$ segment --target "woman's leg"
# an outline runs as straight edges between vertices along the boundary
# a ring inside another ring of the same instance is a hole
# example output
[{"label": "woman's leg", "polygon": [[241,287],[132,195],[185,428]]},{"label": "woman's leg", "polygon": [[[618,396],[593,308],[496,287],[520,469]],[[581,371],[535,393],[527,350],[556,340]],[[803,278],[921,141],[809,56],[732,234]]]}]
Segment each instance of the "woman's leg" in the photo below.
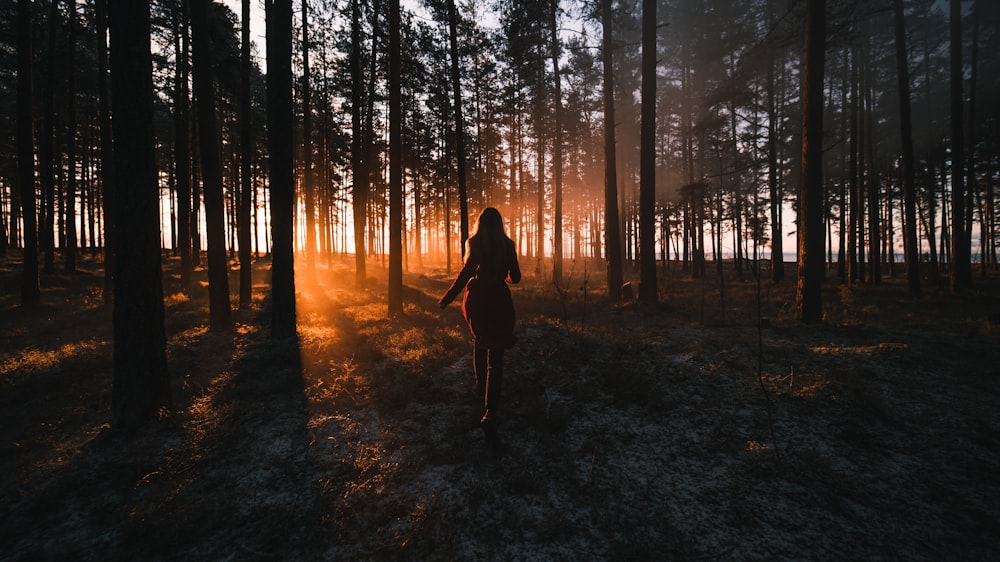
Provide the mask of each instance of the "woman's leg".
[{"label": "woman's leg", "polygon": [[486,408],[486,412],[484,419],[490,419],[496,422],[496,415],[500,407],[503,378],[503,366],[504,350],[500,349],[496,349],[487,351],[488,355],[487,365],[488,365],[486,381],[486,394],[485,398]]},{"label": "woman's leg", "polygon": [[474,372],[476,380],[476,398],[485,408],[486,400],[486,393],[488,377],[489,359],[489,352],[487,349],[474,346],[473,354]]}]

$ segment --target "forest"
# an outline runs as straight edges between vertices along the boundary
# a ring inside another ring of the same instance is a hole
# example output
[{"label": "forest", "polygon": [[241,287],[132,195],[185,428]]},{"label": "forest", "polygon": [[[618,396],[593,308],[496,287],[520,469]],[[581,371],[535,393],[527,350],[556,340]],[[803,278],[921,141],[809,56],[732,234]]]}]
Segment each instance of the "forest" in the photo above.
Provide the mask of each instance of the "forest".
[{"label": "forest", "polygon": [[[980,0],[13,0],[0,5],[0,470],[0,560],[71,559],[538,559],[793,560],[816,559],[991,559],[1000,555],[1000,266],[995,184],[1000,160],[1000,2]],[[498,209],[524,276],[512,276],[516,343],[505,352],[499,442],[477,423],[484,404],[464,306],[439,302],[472,253],[480,212]]]}]

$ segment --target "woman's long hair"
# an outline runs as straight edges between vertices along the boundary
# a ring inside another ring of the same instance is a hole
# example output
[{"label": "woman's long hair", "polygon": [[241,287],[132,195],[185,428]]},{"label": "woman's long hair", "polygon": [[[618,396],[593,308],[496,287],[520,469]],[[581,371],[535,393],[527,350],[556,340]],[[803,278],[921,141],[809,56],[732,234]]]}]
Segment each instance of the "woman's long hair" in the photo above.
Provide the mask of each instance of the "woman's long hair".
[{"label": "woman's long hair", "polygon": [[510,239],[505,233],[502,217],[497,209],[492,207],[487,207],[480,214],[467,242],[466,256],[468,260],[475,251],[482,267],[500,274],[506,273],[508,245],[510,244]]}]

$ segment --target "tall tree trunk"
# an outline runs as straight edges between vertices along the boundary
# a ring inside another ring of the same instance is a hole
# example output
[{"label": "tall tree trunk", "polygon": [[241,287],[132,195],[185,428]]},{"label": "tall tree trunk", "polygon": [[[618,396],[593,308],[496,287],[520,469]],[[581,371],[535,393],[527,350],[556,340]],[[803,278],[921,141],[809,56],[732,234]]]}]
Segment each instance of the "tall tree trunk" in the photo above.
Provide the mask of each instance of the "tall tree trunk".
[{"label": "tall tree trunk", "polygon": [[175,43],[176,58],[174,112],[174,161],[178,216],[177,223],[178,231],[176,236],[180,255],[180,273],[181,289],[185,292],[189,291],[193,266],[192,253],[192,207],[190,125],[188,77],[188,54],[189,40],[188,36],[189,0],[180,0],[180,12],[175,23],[177,39]]},{"label": "tall tree trunk", "polygon": [[113,299],[114,241],[113,189],[114,173],[113,146],[108,75],[107,28],[107,0],[96,0],[95,4],[97,35],[98,94],[98,116],[100,132],[101,186],[101,198],[104,217],[104,281],[103,300],[105,304],[111,304]]},{"label": "tall tree trunk", "polygon": [[869,225],[868,246],[870,278],[872,285],[881,285],[881,229],[880,212],[882,201],[878,176],[875,170],[873,113],[874,99],[873,85],[874,79],[872,71],[871,56],[872,47],[869,43],[865,45],[865,83],[864,95],[865,101],[864,120],[865,140],[868,180],[868,221]]},{"label": "tall tree trunk", "polygon": [[112,407],[112,426],[129,432],[154,419],[158,412],[171,404],[169,375],[167,370],[160,243],[159,239],[160,223],[153,127],[153,90],[150,45],[150,3],[117,0],[111,3],[109,13],[111,78],[115,169],[113,202],[115,209],[115,291],[113,312],[114,364]]},{"label": "tall tree trunk", "polygon": [[231,328],[232,323],[228,279],[228,262],[226,253],[225,216],[218,130],[215,106],[215,95],[210,55],[212,47],[208,29],[208,10],[211,0],[194,0],[191,15],[193,50],[193,75],[199,125],[199,146],[206,217],[207,249],[209,292],[210,326],[212,330],[223,330]]},{"label": "tall tree trunk", "polygon": [[915,294],[920,292],[919,253],[916,226],[916,192],[914,178],[915,159],[913,149],[912,122],[910,100],[910,90],[904,14],[902,0],[893,0],[898,88],[899,95],[903,174],[904,210],[905,223],[904,228],[904,254],[907,272],[907,288],[910,293]]},{"label": "tall tree trunk", "polygon": [[67,192],[65,198],[65,225],[64,268],[66,273],[74,273],[76,269],[77,247],[77,215],[76,211],[77,183],[77,151],[75,75],[76,71],[74,63],[76,47],[75,31],[76,27],[76,0],[68,0],[67,37],[68,50],[67,95],[68,100],[67,119]]},{"label": "tall tree trunk", "polygon": [[601,0],[603,73],[603,94],[605,145],[605,238],[608,273],[608,294],[612,300],[621,300],[623,275],[622,268],[622,254],[618,205],[616,157],[613,67],[612,52],[612,17],[611,0]]},{"label": "tall tree trunk", "polygon": [[640,160],[640,237],[639,247],[640,259],[640,282],[638,296],[640,301],[649,304],[654,303],[658,300],[657,288],[655,242],[655,214],[656,123],[656,0],[642,0],[642,44]]},{"label": "tall tree trunk", "polygon": [[[995,270],[997,265],[996,245],[995,202],[993,163],[993,157],[986,159],[986,185],[985,185],[982,234],[982,246],[984,254],[983,261],[993,265]],[[985,154],[993,155],[993,133],[988,130],[985,140]]]},{"label": "tall tree trunk", "polygon": [[465,244],[469,234],[468,201],[466,159],[466,155],[464,135],[464,123],[462,111],[461,80],[457,39],[457,12],[454,0],[447,0],[449,20],[449,38],[455,123],[455,133],[457,157],[459,197],[461,246],[461,253],[464,260],[465,254]]},{"label": "tall tree trunk", "polygon": [[276,339],[293,338],[296,334],[296,321],[293,241],[294,197],[293,115],[291,58],[292,48],[292,15],[291,0],[265,0],[266,17],[267,105],[271,200],[271,224],[273,244],[272,269],[272,315],[271,338]]},{"label": "tall tree trunk", "polygon": [[[536,266],[535,270],[536,276],[541,274],[541,264],[544,257],[544,241],[545,177],[545,133],[543,124],[545,108],[543,97],[540,93],[535,99],[534,114],[534,119],[536,134],[535,144],[536,150],[536,186],[536,225],[535,236],[536,246],[535,250],[536,256]],[[540,64],[537,68],[539,85],[544,79],[544,71]]]},{"label": "tall tree trunk", "polygon": [[798,241],[799,245],[797,291],[796,295],[797,317],[802,323],[819,323],[822,319],[821,287],[825,272],[824,253],[824,233],[823,222],[825,201],[822,178],[823,92],[826,23],[825,18],[825,0],[808,0],[806,20],[804,73],[802,111],[802,171],[799,201]]},{"label": "tall tree trunk", "polygon": [[866,246],[865,209],[866,189],[865,185],[866,139],[865,100],[866,82],[868,75],[865,65],[867,61],[864,51],[856,49],[858,75],[855,108],[856,132],[857,136],[854,146],[857,152],[855,174],[856,196],[855,205],[857,209],[856,221],[854,225],[856,232],[856,261],[857,281],[864,283],[866,279]]},{"label": "tall tree trunk", "polygon": [[[772,282],[779,283],[784,280],[783,237],[783,230],[779,214],[783,199],[780,191],[778,161],[779,131],[781,127],[779,122],[780,118],[777,112],[775,84],[776,47],[769,47],[770,59],[768,66],[767,84],[768,124],[768,184],[770,201],[771,239]],[[773,20],[773,0],[768,2],[768,21]]]},{"label": "tall tree trunk", "polygon": [[30,0],[18,0],[16,16],[17,20],[17,127],[16,131],[18,179],[23,225],[23,279],[21,287],[21,306],[33,306],[40,304],[40,294],[38,256],[38,233],[36,215],[36,203],[34,169],[34,146],[32,108],[32,79],[31,6]]},{"label": "tall tree trunk", "polygon": [[362,127],[363,81],[361,46],[361,0],[351,0],[352,17],[351,22],[351,54],[352,94],[352,141],[351,156],[353,185],[352,189],[355,251],[356,287],[362,290],[366,285],[366,264],[365,231],[368,179],[366,160],[367,147],[364,141],[365,135]]},{"label": "tall tree trunk", "polygon": [[254,188],[251,175],[251,167],[254,150],[252,135],[252,102],[250,84],[251,61],[250,56],[250,0],[242,0],[241,11],[241,88],[240,125],[241,165],[240,178],[241,184],[238,210],[237,214],[240,275],[239,303],[241,308],[249,307],[252,301],[251,231],[251,204]]},{"label": "tall tree trunk", "polygon": [[[976,110],[978,71],[979,29],[980,15],[979,8],[982,2],[978,1],[973,6],[972,21],[973,28],[972,35],[972,50],[970,58],[969,109],[969,126],[967,140],[968,153],[967,178],[966,184],[968,192],[966,204],[965,231],[966,239],[970,245],[970,253],[973,222],[973,210],[981,199],[981,195],[976,180],[976,122],[977,114]],[[985,247],[981,245],[981,252],[980,265],[982,276],[986,275]],[[980,233],[986,230],[986,223],[982,222],[980,228]],[[973,203],[974,196],[977,203]]]},{"label": "tall tree trunk", "polygon": [[[846,173],[848,156],[848,143],[844,142],[841,146],[841,166],[839,198],[839,225],[837,279],[842,283],[847,281],[847,243],[848,233],[847,218],[849,206],[848,200],[850,179]],[[849,48],[843,48],[843,72],[840,95],[841,107],[841,113],[839,133],[842,139],[847,139],[849,107],[850,81],[850,52]]]},{"label": "tall tree trunk", "polygon": [[48,55],[46,78],[46,86],[43,102],[43,111],[38,156],[40,185],[43,196],[40,231],[40,249],[44,252],[43,263],[43,271],[48,274],[55,273],[55,179],[53,138],[54,134],[54,92],[56,87],[55,68],[56,37],[59,26],[59,0],[51,0],[48,21]]},{"label": "tall tree trunk", "polygon": [[309,57],[308,27],[308,0],[302,0],[302,56],[303,70],[301,91],[302,92],[303,132],[302,150],[303,158],[303,173],[302,182],[305,207],[305,238],[306,264],[310,279],[315,280],[316,243],[315,194],[312,155],[312,116]]},{"label": "tall tree trunk", "polygon": [[[560,41],[557,26],[557,14],[559,6],[558,0],[550,0],[550,23],[551,54],[553,63],[554,79],[554,141],[553,149],[554,201],[553,224],[553,281],[558,288],[562,283],[563,261],[563,151],[562,98],[560,66]],[[655,256],[653,269],[655,277]]]},{"label": "tall tree trunk", "polygon": [[925,234],[928,241],[930,270],[931,279],[934,284],[940,284],[941,280],[936,238],[936,217],[937,213],[936,196],[936,171],[932,160],[928,170],[928,178],[930,178],[930,183],[926,191],[927,201],[927,217],[925,221]]},{"label": "tall tree trunk", "polygon": [[962,25],[960,0],[950,0],[950,60],[951,150],[952,162],[951,177],[952,187],[951,286],[952,290],[963,290],[972,288],[971,263],[971,251],[969,238],[966,234],[965,221],[965,210],[966,198],[964,180],[964,169],[963,98]]},{"label": "tall tree trunk", "polygon": [[[365,114],[363,155],[365,176],[363,180],[365,203],[363,210],[367,234],[366,238],[367,242],[366,247],[371,254],[375,247],[375,236],[376,230],[374,226],[376,217],[372,207],[371,196],[372,177],[375,171],[379,171],[379,160],[374,149],[374,138],[375,101],[379,58],[377,54],[379,52],[378,41],[379,33],[372,33],[372,40],[370,55]],[[381,0],[372,0],[372,16],[370,29],[378,29],[379,16],[381,12]]]},{"label": "tall tree trunk", "polygon": [[389,238],[388,294],[387,299],[388,313],[391,317],[403,314],[402,283],[402,218],[403,212],[402,141],[401,72],[401,57],[400,4],[399,0],[390,0],[389,5],[389,174]]},{"label": "tall tree trunk", "polygon": [[858,123],[858,88],[859,75],[856,49],[851,49],[851,100],[849,106],[850,137],[848,173],[850,185],[849,220],[847,239],[847,276],[850,284],[859,281],[857,248],[858,250],[858,222],[861,216],[860,189],[858,178],[858,142],[859,138]]},{"label": "tall tree trunk", "polygon": [[[17,226],[20,221],[19,217],[21,205],[18,194],[19,190],[16,187],[10,191],[9,196],[6,189],[0,189],[0,258],[7,257],[8,248],[15,245],[19,237]],[[10,202],[10,212],[9,216],[2,211]]]},{"label": "tall tree trunk", "polygon": [[[201,207],[202,201],[201,178],[203,174],[202,164],[199,155],[200,134],[199,132],[201,125],[198,118],[196,108],[191,120],[192,127],[191,138],[193,145],[190,152],[192,164],[191,201],[191,211],[190,224],[192,264],[193,268],[200,267],[202,259]],[[197,100],[193,99],[191,104],[196,104]]]}]

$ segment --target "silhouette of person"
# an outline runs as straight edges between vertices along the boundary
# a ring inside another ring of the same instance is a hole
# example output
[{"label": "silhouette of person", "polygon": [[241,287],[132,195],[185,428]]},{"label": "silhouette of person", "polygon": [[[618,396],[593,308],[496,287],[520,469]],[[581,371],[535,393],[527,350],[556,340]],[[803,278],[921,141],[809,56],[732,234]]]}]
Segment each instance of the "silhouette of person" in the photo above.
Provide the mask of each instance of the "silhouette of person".
[{"label": "silhouette of person", "polygon": [[515,339],[513,333],[515,313],[508,283],[519,283],[521,276],[514,242],[505,234],[502,217],[497,209],[489,207],[482,211],[466,244],[465,262],[457,277],[439,302],[439,307],[444,308],[456,298],[460,291],[465,288],[462,311],[474,338],[473,361],[477,387],[477,399],[483,399],[485,411],[480,421],[487,443],[495,449],[499,444],[497,433],[497,418],[501,398],[504,350],[513,346]]}]

